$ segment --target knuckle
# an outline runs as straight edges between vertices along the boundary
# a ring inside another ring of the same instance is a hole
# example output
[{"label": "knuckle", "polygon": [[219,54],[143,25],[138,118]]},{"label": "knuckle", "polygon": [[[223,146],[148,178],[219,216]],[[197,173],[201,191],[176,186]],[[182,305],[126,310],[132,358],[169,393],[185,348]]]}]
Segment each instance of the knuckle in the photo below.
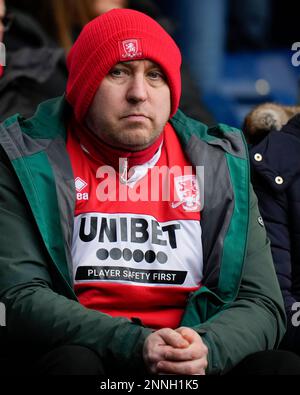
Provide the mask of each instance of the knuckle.
[{"label": "knuckle", "polygon": [[146,356],[149,361],[153,361],[154,359],[154,357],[153,352],[149,351],[148,352],[146,355]]},{"label": "knuckle", "polygon": [[173,330],[169,328],[165,328],[164,327],[163,332],[165,335],[170,336],[173,332]]},{"label": "knuckle", "polygon": [[166,360],[170,360],[174,359],[174,356],[172,351],[167,351],[164,356]]},{"label": "knuckle", "polygon": [[190,359],[193,360],[198,359],[199,357],[199,350],[193,350],[190,354]]},{"label": "knuckle", "polygon": [[145,359],[150,362],[153,362],[155,359],[155,352],[151,349],[147,349],[144,355],[145,355]]},{"label": "knuckle", "polygon": [[178,328],[178,331],[180,331],[188,329],[188,327],[182,326]]}]

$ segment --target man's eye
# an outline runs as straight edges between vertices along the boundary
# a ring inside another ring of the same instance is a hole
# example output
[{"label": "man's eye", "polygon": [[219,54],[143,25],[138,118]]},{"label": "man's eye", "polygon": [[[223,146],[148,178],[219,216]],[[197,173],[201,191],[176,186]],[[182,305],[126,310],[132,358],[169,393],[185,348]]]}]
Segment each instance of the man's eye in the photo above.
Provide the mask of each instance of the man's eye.
[{"label": "man's eye", "polygon": [[114,77],[120,77],[124,75],[125,75],[126,71],[125,73],[125,70],[116,68],[114,70],[113,68],[110,72],[110,75]]},{"label": "man's eye", "polygon": [[148,73],[148,77],[153,80],[165,80],[165,77],[163,73],[158,71],[152,71]]}]

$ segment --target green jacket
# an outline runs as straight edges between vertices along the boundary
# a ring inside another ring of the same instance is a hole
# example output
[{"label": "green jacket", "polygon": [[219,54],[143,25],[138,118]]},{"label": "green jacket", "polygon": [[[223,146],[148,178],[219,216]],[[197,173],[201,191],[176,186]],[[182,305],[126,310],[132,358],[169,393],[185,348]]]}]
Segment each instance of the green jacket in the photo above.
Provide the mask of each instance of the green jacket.
[{"label": "green jacket", "polygon": [[[71,110],[62,97],[41,104],[33,117],[27,120],[17,115],[10,118],[0,125],[0,299],[6,305],[7,325],[1,332],[1,340],[7,344],[32,344],[45,351],[66,344],[75,344],[91,348],[102,358],[119,366],[137,367],[142,365],[142,346],[151,329],[140,326],[124,318],[114,318],[96,311],[88,309],[79,304],[73,289],[71,249],[75,200],[74,178],[65,145],[66,135],[65,123]],[[201,220],[204,261],[203,288],[190,295],[182,322],[182,326],[190,326],[199,333],[209,349],[209,358],[208,374],[223,374],[249,354],[263,350],[272,349],[278,345],[285,331],[285,317],[281,293],[278,284],[264,227],[261,223],[256,201],[250,185],[247,151],[240,131],[224,125],[209,129],[204,125],[189,118],[179,111],[171,121],[192,164],[204,167],[204,207]]]}]

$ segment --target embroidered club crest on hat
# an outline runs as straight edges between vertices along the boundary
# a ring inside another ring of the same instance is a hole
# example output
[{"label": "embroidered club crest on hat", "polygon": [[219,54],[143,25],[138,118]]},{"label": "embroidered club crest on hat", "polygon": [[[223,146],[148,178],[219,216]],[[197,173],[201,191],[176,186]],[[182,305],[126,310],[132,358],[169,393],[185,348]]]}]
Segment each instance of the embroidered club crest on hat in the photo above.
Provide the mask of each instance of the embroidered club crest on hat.
[{"label": "embroidered club crest on hat", "polygon": [[129,39],[121,42],[119,42],[120,56],[121,60],[132,60],[139,57],[143,57],[142,47],[141,42],[141,40],[137,39]]}]

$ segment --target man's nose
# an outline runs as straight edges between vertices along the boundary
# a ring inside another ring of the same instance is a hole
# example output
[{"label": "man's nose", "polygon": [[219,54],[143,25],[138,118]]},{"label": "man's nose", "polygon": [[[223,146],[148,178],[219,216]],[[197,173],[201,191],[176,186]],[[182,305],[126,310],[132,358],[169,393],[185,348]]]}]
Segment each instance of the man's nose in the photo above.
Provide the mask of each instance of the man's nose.
[{"label": "man's nose", "polygon": [[131,102],[137,102],[146,101],[148,96],[147,83],[145,79],[144,75],[134,75],[129,82],[127,93],[127,100]]}]

